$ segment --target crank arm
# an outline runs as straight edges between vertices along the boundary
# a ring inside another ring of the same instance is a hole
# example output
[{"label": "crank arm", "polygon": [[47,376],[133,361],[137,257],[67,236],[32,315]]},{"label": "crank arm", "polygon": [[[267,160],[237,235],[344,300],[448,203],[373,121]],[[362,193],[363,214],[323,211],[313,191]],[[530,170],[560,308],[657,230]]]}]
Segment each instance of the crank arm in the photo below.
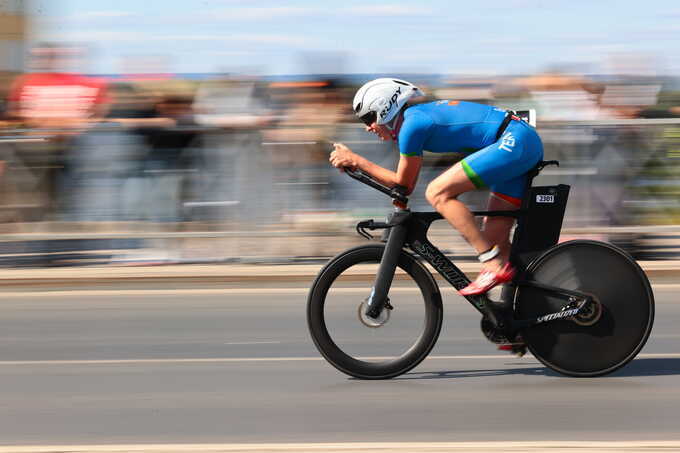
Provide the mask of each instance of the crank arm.
[{"label": "crank arm", "polygon": [[533,281],[519,281],[517,286],[531,287],[551,293],[551,296],[562,299],[571,303],[576,303],[583,300],[588,300],[592,299],[591,295],[581,292],[548,285]]},{"label": "crank arm", "polygon": [[513,328],[517,330],[543,323],[574,317],[581,313],[588,304],[592,302],[592,297],[587,294],[584,299],[577,301],[572,301],[561,308],[560,311],[543,315],[535,318],[524,320],[517,320],[513,322]]}]

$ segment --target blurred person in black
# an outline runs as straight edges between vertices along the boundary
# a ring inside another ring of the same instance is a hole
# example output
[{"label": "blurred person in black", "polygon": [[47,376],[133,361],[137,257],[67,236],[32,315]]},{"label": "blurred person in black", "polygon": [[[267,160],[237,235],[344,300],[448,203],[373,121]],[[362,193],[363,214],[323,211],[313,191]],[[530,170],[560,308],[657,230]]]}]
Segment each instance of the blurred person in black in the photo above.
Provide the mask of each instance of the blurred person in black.
[{"label": "blurred person in black", "polygon": [[143,195],[148,215],[148,220],[164,222],[178,222],[185,219],[182,213],[183,189],[187,171],[191,169],[194,163],[194,159],[192,147],[198,136],[192,105],[193,97],[186,95],[166,95],[155,105],[154,116],[159,122],[155,124],[151,123],[137,129],[136,133],[144,137],[144,141],[147,146],[147,152],[141,163],[147,189]]},{"label": "blurred person in black", "polygon": [[[113,180],[108,186],[115,187],[112,196],[121,220],[163,222],[163,229],[179,227],[176,223],[185,219],[183,205],[187,175],[194,165],[194,150],[192,146],[198,135],[192,108],[192,96],[185,94],[174,94],[166,88],[163,95],[158,87],[153,91],[131,82],[126,81],[114,84],[111,89],[113,100],[107,122],[115,124],[113,131],[120,136],[116,144],[109,149],[108,171]],[[167,261],[172,251],[163,240],[159,247],[156,241],[132,241],[126,249],[140,248],[157,250],[116,257],[114,261],[159,263]]]}]

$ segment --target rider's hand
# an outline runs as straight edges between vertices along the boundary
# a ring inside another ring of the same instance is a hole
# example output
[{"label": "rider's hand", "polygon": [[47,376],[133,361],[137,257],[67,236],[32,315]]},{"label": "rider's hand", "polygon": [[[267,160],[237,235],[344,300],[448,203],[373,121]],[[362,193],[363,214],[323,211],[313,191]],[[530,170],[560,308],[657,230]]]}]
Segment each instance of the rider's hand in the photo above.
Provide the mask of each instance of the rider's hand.
[{"label": "rider's hand", "polygon": [[357,155],[353,152],[348,147],[341,143],[333,143],[334,151],[331,152],[329,160],[332,165],[337,168],[343,173],[345,167],[348,167],[355,171],[358,165]]}]

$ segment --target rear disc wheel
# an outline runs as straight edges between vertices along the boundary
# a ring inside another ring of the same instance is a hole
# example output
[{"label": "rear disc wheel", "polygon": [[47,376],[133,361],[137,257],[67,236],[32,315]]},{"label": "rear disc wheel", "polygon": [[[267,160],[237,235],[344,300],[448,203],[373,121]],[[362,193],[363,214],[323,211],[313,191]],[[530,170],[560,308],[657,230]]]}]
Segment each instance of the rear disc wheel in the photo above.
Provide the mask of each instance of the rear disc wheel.
[{"label": "rear disc wheel", "polygon": [[[521,334],[533,355],[546,366],[565,375],[585,377],[605,375],[625,365],[635,357],[648,339],[654,321],[654,298],[648,279],[635,260],[623,251],[609,244],[595,241],[569,241],[554,247],[530,264],[527,270],[527,279],[552,286],[592,294],[595,303],[578,317],[546,322],[524,329]],[[549,292],[528,286],[519,286],[515,295],[515,309],[517,319],[529,319],[559,311],[566,303],[564,299],[551,296]]]}]

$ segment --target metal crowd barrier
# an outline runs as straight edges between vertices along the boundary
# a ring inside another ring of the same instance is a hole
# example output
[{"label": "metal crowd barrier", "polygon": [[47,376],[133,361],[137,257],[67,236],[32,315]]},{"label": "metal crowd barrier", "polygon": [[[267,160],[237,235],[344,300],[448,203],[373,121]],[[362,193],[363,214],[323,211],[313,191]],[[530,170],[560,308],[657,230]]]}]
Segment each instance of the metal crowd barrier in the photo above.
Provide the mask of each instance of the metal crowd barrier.
[{"label": "metal crowd barrier", "polygon": [[[197,139],[184,151],[186,159],[178,169],[149,162],[149,150],[142,139],[123,127],[107,124],[91,130],[69,145],[51,143],[51,131],[5,131],[0,138],[0,159],[6,162],[5,173],[0,180],[0,226],[4,231],[0,255],[40,254],[40,245],[53,240],[71,241],[67,249],[74,253],[80,247],[96,247],[99,238],[111,249],[140,248],[140,244],[192,240],[239,243],[238,247],[221,252],[223,258],[236,259],[240,256],[285,256],[296,251],[275,251],[274,243],[288,237],[324,237],[324,241],[341,236],[353,219],[384,215],[385,199],[352,181],[327,164],[330,147],[323,140],[345,142],[357,152],[386,167],[395,167],[398,155],[391,145],[377,141],[355,124],[335,125],[331,134],[317,140],[287,141],[267,139],[267,131],[239,131],[200,127],[172,129],[198,133]],[[641,257],[653,259],[677,258],[675,225],[680,223],[680,204],[676,195],[680,170],[680,119],[642,119],[638,120],[539,123],[538,128],[545,146],[545,159],[559,159],[561,167],[543,171],[536,184],[570,184],[572,188],[564,227],[570,231],[610,229],[609,234]],[[429,154],[426,158],[419,185],[411,199],[413,209],[430,210],[424,198],[425,184],[461,156]],[[465,195],[465,202],[481,208],[487,197],[482,191]],[[660,234],[656,225],[667,225],[672,230]],[[319,251],[298,253],[311,256]],[[52,247],[47,253],[59,253]]]}]

